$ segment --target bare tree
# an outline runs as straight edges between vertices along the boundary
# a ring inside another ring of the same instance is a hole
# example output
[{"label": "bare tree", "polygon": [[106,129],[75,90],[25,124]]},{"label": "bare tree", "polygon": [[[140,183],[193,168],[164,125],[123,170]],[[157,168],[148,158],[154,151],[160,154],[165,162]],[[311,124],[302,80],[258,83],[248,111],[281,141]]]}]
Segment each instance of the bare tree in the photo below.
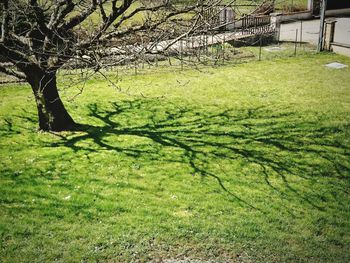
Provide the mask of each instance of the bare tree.
[{"label": "bare tree", "polygon": [[[134,46],[140,44],[140,37],[146,39],[147,45],[142,45],[143,52],[158,52],[157,43],[166,39],[169,47],[173,42],[169,39],[178,39],[199,27],[198,25],[203,9],[211,5],[217,5],[220,1],[206,1],[202,0],[194,1],[188,1],[188,5],[178,5],[178,1],[164,0],[149,1],[143,0],[0,0],[1,11],[0,60],[0,72],[11,75],[28,82],[32,89],[37,107],[39,120],[39,129],[47,131],[58,131],[74,129],[76,125],[64,106],[60,98],[57,86],[56,77],[57,71],[74,59],[81,59],[98,70],[103,66],[99,61],[102,54],[110,44],[128,46],[131,52],[141,51]],[[169,30],[164,24],[171,23],[184,26],[184,30]],[[129,23],[141,16],[139,23]]]}]

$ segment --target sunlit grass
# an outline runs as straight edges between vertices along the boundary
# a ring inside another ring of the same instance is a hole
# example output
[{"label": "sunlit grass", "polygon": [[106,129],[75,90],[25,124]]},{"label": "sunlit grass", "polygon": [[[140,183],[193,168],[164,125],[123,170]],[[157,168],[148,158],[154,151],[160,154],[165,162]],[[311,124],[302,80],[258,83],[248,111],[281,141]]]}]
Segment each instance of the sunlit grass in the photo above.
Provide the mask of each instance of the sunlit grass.
[{"label": "sunlit grass", "polygon": [[[323,66],[327,63],[337,61],[350,65],[350,59],[332,54],[320,54],[238,64],[232,63],[215,68],[203,67],[199,71],[191,69],[180,71],[179,67],[146,70],[135,75],[119,73],[118,85],[124,93],[119,92],[100,77],[89,80],[82,95],[70,101],[77,91],[73,88],[63,90],[64,101],[75,120],[83,125],[81,131],[55,134],[36,132],[37,120],[35,106],[28,85],[10,85],[1,87],[0,114],[0,262],[48,262],[109,261],[125,262],[184,257],[233,262],[238,259],[247,262],[348,262],[350,243],[349,157],[350,89],[350,69],[332,70]],[[106,72],[112,80],[116,78],[116,72]],[[61,75],[60,85],[63,89],[64,79]]]}]

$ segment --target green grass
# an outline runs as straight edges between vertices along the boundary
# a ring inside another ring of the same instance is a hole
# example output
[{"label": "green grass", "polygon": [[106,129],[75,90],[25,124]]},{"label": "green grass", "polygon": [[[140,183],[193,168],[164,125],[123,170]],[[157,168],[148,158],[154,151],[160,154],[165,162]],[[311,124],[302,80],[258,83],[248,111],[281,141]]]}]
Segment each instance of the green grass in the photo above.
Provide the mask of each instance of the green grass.
[{"label": "green grass", "polygon": [[[350,64],[350,58],[329,54],[320,54],[218,67],[182,71],[171,69],[122,76],[118,85],[127,93],[120,93],[97,77],[88,81],[83,94],[71,101],[76,91],[73,87],[62,92],[67,106],[76,121],[86,125],[82,132],[52,134],[36,132],[37,122],[35,107],[30,89],[26,86],[7,85],[0,88],[0,262],[78,262],[82,261],[143,262],[173,258],[211,259],[220,262],[349,262],[350,236],[349,154],[350,140],[350,69],[334,70],[325,68],[324,64],[334,61]],[[115,78],[115,73],[108,72],[111,78]]]}]

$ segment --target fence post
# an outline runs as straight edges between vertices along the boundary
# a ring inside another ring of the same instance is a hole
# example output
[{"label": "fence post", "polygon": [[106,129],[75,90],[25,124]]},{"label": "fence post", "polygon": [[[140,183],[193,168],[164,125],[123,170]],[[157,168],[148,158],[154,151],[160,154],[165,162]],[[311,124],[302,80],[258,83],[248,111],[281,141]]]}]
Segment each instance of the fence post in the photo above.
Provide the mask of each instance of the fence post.
[{"label": "fence post", "polygon": [[182,72],[183,70],[183,41],[181,38],[180,43],[180,53],[181,67]]},{"label": "fence post", "polygon": [[185,49],[189,58],[188,57],[189,62],[191,60],[191,56],[189,50],[189,36],[187,33],[186,37],[186,41],[185,44],[186,42]]},{"label": "fence post", "polygon": [[280,38],[280,27],[281,23],[280,22],[280,18],[281,14],[279,13],[271,13],[270,16],[270,25],[273,30],[274,30],[275,34],[275,39],[279,44]]},{"label": "fence post", "polygon": [[211,39],[211,45],[212,59],[214,58],[214,32],[212,32]]},{"label": "fence post", "polygon": [[259,61],[261,61],[262,46],[262,35],[260,35],[260,39],[259,43],[260,41],[259,46],[260,46],[259,49]]},{"label": "fence post", "polygon": [[233,57],[234,59],[236,49],[235,46],[235,38],[234,36],[232,45],[233,47]]},{"label": "fence post", "polygon": [[138,74],[137,69],[137,61],[136,57],[134,61],[134,65],[135,75],[137,75]]},{"label": "fence post", "polygon": [[207,61],[209,60],[208,55],[209,57],[209,46],[208,48],[209,40],[208,31],[206,31],[205,44],[205,58],[206,56],[205,60]]},{"label": "fence post", "polygon": [[223,50],[222,48],[223,54],[223,65],[225,62],[225,45],[226,39],[225,34],[224,32],[223,39],[223,45],[222,43]]},{"label": "fence post", "polygon": [[296,56],[297,52],[297,41],[298,33],[298,29],[296,29],[295,44],[294,52],[294,56]]},{"label": "fence post", "polygon": [[299,42],[300,40],[300,46],[302,46],[302,41],[303,27],[303,22],[301,19],[300,23],[301,21],[300,28],[300,37]]},{"label": "fence post", "polygon": [[329,19],[331,20],[326,20],[325,32],[324,43],[324,49],[328,51],[331,51],[331,45],[334,40],[335,23],[338,21],[334,20]]},{"label": "fence post", "polygon": [[200,56],[201,58],[201,41],[202,37],[203,36],[199,35],[199,40],[196,42],[198,42],[197,53],[197,57],[199,63],[201,60]]}]

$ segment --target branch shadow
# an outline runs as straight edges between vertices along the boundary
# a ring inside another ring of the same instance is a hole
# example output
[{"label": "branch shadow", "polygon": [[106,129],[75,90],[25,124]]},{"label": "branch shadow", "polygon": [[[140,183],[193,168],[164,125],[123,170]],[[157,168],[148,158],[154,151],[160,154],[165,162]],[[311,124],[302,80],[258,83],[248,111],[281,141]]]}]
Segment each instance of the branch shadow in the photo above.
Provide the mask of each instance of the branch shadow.
[{"label": "branch shadow", "polygon": [[[318,178],[329,177],[334,178],[333,187],[349,195],[349,188],[336,182],[340,180],[349,185],[350,162],[348,157],[350,148],[335,135],[344,133],[343,129],[348,129],[349,125],[345,127],[327,126],[321,125],[317,122],[309,121],[292,111],[275,112],[267,107],[260,107],[239,110],[218,108],[207,110],[189,106],[179,106],[168,102],[160,107],[160,100],[142,99],[114,103],[107,109],[94,104],[88,106],[89,116],[103,125],[79,125],[74,136],[56,133],[60,140],[49,145],[54,147],[59,146],[69,147],[75,151],[97,152],[103,150],[120,152],[131,158],[147,158],[151,160],[159,160],[167,162],[179,162],[170,154],[164,153],[164,149],[170,148],[180,152],[180,162],[185,163],[192,170],[194,175],[214,178],[222,190],[241,204],[257,210],[261,210],[238,195],[226,186],[224,178],[228,178],[230,173],[220,166],[221,161],[233,162],[242,161],[248,164],[257,166],[261,172],[264,181],[272,190],[283,193],[283,189],[272,182],[271,177],[276,176],[280,179],[286,189],[317,210],[325,210],[318,200],[322,197],[317,193],[307,194],[290,183],[291,177],[318,183]],[[126,146],[109,139],[126,135],[149,140],[149,142]],[[85,140],[92,140],[94,146],[82,144]]]}]

